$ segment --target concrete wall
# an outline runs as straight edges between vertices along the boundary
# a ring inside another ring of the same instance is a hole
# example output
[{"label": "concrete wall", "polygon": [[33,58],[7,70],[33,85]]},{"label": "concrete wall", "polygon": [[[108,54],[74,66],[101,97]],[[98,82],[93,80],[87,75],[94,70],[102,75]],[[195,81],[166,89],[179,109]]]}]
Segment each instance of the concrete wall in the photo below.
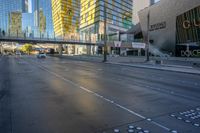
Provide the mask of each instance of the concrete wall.
[{"label": "concrete wall", "polygon": [[139,19],[138,12],[143,9],[150,6],[150,0],[133,0],[133,11],[132,16],[133,14],[132,18],[133,20],[132,21],[135,26],[138,22],[139,24]]},{"label": "concrete wall", "polygon": [[148,12],[150,12],[150,25],[152,25],[157,24],[162,22],[166,22],[166,28],[150,31],[150,39],[154,40],[153,46],[154,45],[164,51],[172,52],[174,53],[175,52],[176,36],[176,17],[179,15],[183,14],[183,13],[200,5],[200,0],[161,0],[161,1],[155,4],[148,8],[146,8],[140,11],[139,14],[140,23],[142,28],[143,35],[146,36],[147,30],[147,20]]},{"label": "concrete wall", "polygon": [[133,5],[132,20],[133,24],[135,25],[139,23],[139,19],[138,12],[143,9],[150,6],[150,5],[154,5],[153,4],[158,2],[159,1],[161,0],[133,0]]}]

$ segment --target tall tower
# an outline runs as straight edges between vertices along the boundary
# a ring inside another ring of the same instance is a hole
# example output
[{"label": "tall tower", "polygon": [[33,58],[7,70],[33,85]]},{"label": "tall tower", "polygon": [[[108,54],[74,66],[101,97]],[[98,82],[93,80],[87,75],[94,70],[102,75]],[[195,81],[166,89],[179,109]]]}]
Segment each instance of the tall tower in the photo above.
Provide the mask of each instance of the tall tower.
[{"label": "tall tower", "polygon": [[61,37],[66,36],[64,37],[71,36],[75,36],[79,28],[79,24],[80,6],[80,0],[52,0],[52,11],[53,23],[55,34],[57,37]]},{"label": "tall tower", "polygon": [[80,28],[81,36],[83,40],[93,41],[98,40],[102,40],[104,35],[104,7],[106,4],[107,8],[106,12],[107,24],[107,34],[111,34],[119,32],[119,31],[124,32],[131,28],[132,24],[132,0],[104,0],[106,1],[98,0],[81,0],[81,11]]},{"label": "tall tower", "polygon": [[34,13],[34,26],[39,27],[40,20],[39,19],[39,12],[40,14],[39,5],[39,0],[34,0],[34,11],[33,9]]},{"label": "tall tower", "polygon": [[32,13],[32,0],[22,0],[22,12],[25,13]]},{"label": "tall tower", "polygon": [[18,11],[14,11],[16,12],[10,12],[9,15],[9,32],[11,33],[8,33],[12,36],[20,36],[22,32],[22,13]]},{"label": "tall tower", "polygon": [[7,34],[9,31],[8,32],[9,28],[9,23],[10,19],[9,21],[10,17],[9,16],[11,12],[15,12],[17,11],[22,12],[22,0],[0,0],[0,29],[1,31],[5,31]]}]

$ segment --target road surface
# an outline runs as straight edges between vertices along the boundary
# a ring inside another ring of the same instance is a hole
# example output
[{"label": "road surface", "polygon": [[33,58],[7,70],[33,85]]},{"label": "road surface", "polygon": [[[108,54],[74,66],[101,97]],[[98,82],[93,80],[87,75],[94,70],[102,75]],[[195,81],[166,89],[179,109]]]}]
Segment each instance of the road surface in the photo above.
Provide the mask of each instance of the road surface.
[{"label": "road surface", "polygon": [[112,133],[116,132],[125,133],[131,132],[136,133],[167,133],[171,132],[176,133],[199,133],[200,129],[200,76],[188,74],[131,67],[83,61],[68,59],[63,59],[52,57],[45,59],[40,59],[30,56],[18,57],[10,56],[0,57],[0,133]]}]

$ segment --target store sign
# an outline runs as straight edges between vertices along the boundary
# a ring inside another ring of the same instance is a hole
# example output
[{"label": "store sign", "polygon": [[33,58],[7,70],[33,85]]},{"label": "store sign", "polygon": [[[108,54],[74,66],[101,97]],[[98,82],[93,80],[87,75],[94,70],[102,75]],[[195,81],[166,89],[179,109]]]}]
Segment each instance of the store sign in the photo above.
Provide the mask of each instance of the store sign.
[{"label": "store sign", "polygon": [[184,29],[188,29],[192,27],[199,27],[200,29],[200,19],[198,20],[195,19],[191,21],[187,20],[186,19],[183,23],[183,27]]},{"label": "store sign", "polygon": [[143,49],[145,48],[146,44],[145,43],[133,42],[132,43],[132,48]]},{"label": "store sign", "polygon": [[161,22],[156,24],[150,25],[150,31],[153,31],[166,28],[166,22]]},{"label": "store sign", "polygon": [[190,10],[178,16],[177,15],[176,24],[176,40],[177,44],[181,44],[189,42],[187,41],[194,42],[199,42],[200,40],[200,11],[200,6],[197,6],[197,7]]},{"label": "store sign", "polygon": [[122,42],[120,41],[114,41],[115,48],[116,47],[121,47]]},{"label": "store sign", "polygon": [[200,49],[196,50],[182,50],[181,52],[181,56],[183,57],[187,56],[185,57],[192,57],[199,56],[200,54]]}]

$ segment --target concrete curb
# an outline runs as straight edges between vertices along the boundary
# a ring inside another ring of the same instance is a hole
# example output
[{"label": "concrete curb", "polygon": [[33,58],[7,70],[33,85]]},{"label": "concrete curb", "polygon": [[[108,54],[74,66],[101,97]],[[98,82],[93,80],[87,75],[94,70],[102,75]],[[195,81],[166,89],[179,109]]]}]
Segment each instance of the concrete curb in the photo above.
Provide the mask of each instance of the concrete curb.
[{"label": "concrete curb", "polygon": [[196,70],[196,72],[182,71],[184,70],[180,71],[182,70],[176,70],[163,68],[153,67],[154,66],[150,67],[152,66],[137,65],[128,64],[122,63],[108,62],[106,62],[106,64],[110,64],[117,65],[126,66],[138,68],[153,69],[155,70],[168,71],[180,73],[191,74],[196,75],[200,75],[200,71]]}]

